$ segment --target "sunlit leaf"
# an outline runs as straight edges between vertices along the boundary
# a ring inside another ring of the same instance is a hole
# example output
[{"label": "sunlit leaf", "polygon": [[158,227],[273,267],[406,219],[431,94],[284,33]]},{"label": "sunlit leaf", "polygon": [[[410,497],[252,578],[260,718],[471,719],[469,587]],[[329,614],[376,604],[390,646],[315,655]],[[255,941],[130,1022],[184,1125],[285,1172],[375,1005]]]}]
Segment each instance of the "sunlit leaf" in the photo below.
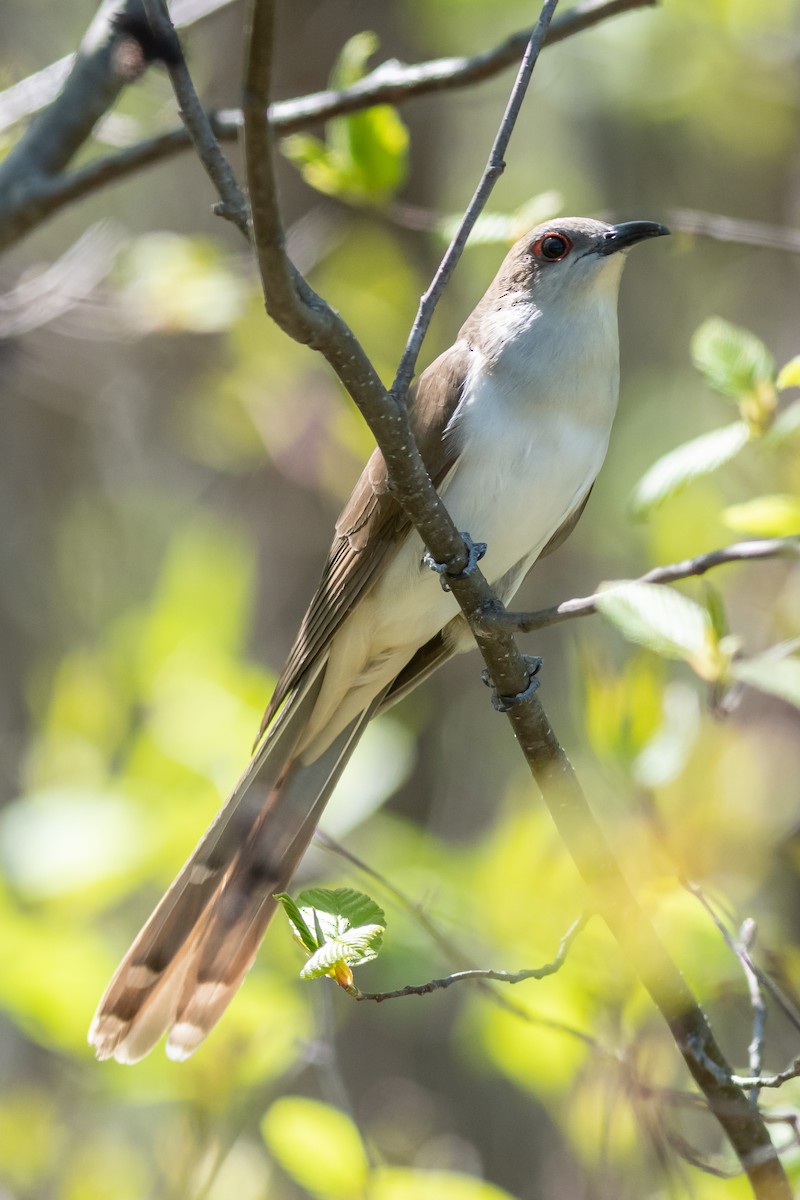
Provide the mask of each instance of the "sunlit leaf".
[{"label": "sunlit leaf", "polygon": [[741,420],[733,424],[714,430],[678,447],[654,463],[637,484],[632,500],[632,506],[636,515],[644,516],[652,509],[680,491],[695,479],[713,472],[736,456],[748,442],[750,434],[747,424]]},{"label": "sunlit leaf", "polygon": [[768,537],[782,537],[800,534],[800,498],[790,495],[768,495],[754,498],[744,503],[728,507],[722,514],[723,521],[731,528],[738,531]]},{"label": "sunlit leaf", "polygon": [[385,914],[371,898],[352,889],[334,889],[312,888],[301,893],[296,903],[283,892],[276,896],[283,906],[290,923],[295,939],[310,956],[300,975],[307,979],[330,975],[349,986],[352,982],[352,975],[347,968],[370,961],[376,957],[381,945],[386,923]]},{"label": "sunlit leaf", "polygon": [[616,670],[606,660],[598,660],[587,647],[582,653],[581,690],[584,698],[586,731],[594,752],[603,758],[615,760],[627,766],[634,760],[655,733],[661,717],[661,699],[662,687],[659,666],[650,656],[643,654],[630,655],[620,669]]},{"label": "sunlit leaf", "polygon": [[775,369],[774,360],[764,344],[753,334],[717,317],[707,319],[698,329],[691,340],[691,354],[695,365],[715,389],[725,395],[738,399],[743,395],[757,390],[761,384],[772,380]]},{"label": "sunlit leaf", "polygon": [[732,667],[732,673],[736,678],[754,688],[776,696],[800,708],[800,659],[795,657],[776,658],[766,654],[735,662]]},{"label": "sunlit leaf", "polygon": [[[286,156],[298,166],[307,182],[319,191],[358,202],[382,203],[392,195],[404,181],[407,173],[408,131],[395,109],[387,105],[378,105],[350,115],[333,118],[327,123],[325,142],[308,134],[295,134],[283,140],[282,149]],[[368,60],[378,47],[377,35],[363,30],[345,44],[331,78],[331,89],[338,90],[351,86],[366,74]]]},{"label": "sunlit leaf", "polygon": [[292,1179],[313,1196],[328,1200],[356,1200],[363,1195],[369,1173],[369,1167],[359,1132],[349,1117],[340,1111],[317,1101],[298,1096],[286,1096],[274,1101],[261,1122],[262,1135],[270,1152]]},{"label": "sunlit leaf", "polygon": [[484,1180],[466,1174],[436,1170],[427,1171],[393,1167],[379,1167],[370,1181],[369,1200],[514,1200],[510,1193]]},{"label": "sunlit leaf", "polygon": [[709,613],[693,601],[671,588],[633,581],[602,586],[597,602],[598,610],[630,640],[642,644],[664,657],[686,661],[705,680],[714,680],[720,677],[724,661]]},{"label": "sunlit leaf", "polygon": [[794,387],[800,387],[800,355],[793,358],[782,367],[777,376],[776,385],[779,390],[782,390]]}]

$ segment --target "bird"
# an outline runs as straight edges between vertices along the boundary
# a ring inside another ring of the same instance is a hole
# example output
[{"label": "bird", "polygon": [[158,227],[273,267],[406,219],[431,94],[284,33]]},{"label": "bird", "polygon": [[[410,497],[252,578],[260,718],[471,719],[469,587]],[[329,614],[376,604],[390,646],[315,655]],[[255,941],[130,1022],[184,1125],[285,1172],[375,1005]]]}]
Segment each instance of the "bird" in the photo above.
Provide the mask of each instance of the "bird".
[{"label": "bird", "polygon": [[[348,759],[369,721],[418,685],[445,661],[475,643],[455,600],[431,569],[423,543],[395,497],[380,449],[374,450],[339,518],[323,573],[267,708],[249,767],[132,945],[101,999],[88,1036],[98,1058],[134,1064],[167,1034],[166,1053],[179,1062],[194,1052],[224,1013],[254,960],[280,893],[286,890]],[[564,218],[538,226],[517,241],[453,343],[421,375],[409,391],[408,417],[428,473],[458,529],[479,536],[486,549],[480,566],[502,604],[508,603],[536,560],[559,547],[577,523],[605,457],[619,394],[618,289],[628,249],[670,231],[652,220],[611,224],[588,218]]]}]

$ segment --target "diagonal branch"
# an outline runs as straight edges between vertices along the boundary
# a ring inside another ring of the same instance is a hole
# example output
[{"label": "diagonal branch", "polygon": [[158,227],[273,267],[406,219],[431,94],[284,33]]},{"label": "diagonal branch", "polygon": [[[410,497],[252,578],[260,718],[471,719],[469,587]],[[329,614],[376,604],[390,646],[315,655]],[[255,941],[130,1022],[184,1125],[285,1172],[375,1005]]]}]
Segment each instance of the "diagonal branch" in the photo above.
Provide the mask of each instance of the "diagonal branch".
[{"label": "diagonal branch", "polygon": [[392,387],[392,394],[401,401],[405,396],[415,371],[420,350],[438,301],[460,258],[468,238],[496,183],[505,169],[504,156],[527,90],[528,85],[559,0],[545,0],[540,19],[526,44],[517,76],[490,152],[486,167],[471,200],[429,287],[422,296]]},{"label": "diagonal branch", "polygon": [[[91,28],[62,92],[31,126],[0,166],[0,250],[9,246],[68,204],[191,148],[192,138],[184,126],[102,157],[71,172],[33,170],[38,130],[59,145],[66,165],[88,138],[96,121],[108,110],[126,82],[114,68],[111,14],[118,5],[106,0]],[[269,112],[272,127],[288,134],[317,122],[385,103],[400,104],[423,95],[477,85],[517,63],[530,35],[530,30],[517,32],[489,50],[473,56],[443,58],[409,66],[393,61],[384,63],[350,88],[273,103]],[[549,46],[622,13],[656,4],[659,0],[582,0],[551,25],[544,43]],[[242,130],[242,112],[232,111],[207,115],[214,135],[220,141],[237,140]],[[122,12],[137,11],[140,0],[125,0]],[[96,97],[86,84],[96,78]]]},{"label": "diagonal branch", "polygon": [[[668,1025],[690,1071],[728,1137],[759,1200],[790,1200],[789,1185],[763,1119],[732,1079],[731,1070],[698,1003],[634,897],[535,694],[510,709],[508,719],[558,829],[589,890],[591,907],[601,913]],[[267,118],[273,39],[274,0],[254,0],[246,63],[245,148],[255,243],[268,311],[287,333],[326,356],[370,425],[387,463],[395,494],[436,561],[457,569],[464,563],[464,544],[431,484],[410,431],[406,410],[395,395],[387,393],[352,331],[309,286],[286,256],[272,161],[272,131]],[[499,627],[487,633],[478,618],[497,601],[482,574],[477,569],[461,580],[452,579],[452,591],[468,621],[498,691],[504,696],[522,692],[528,680],[527,667],[510,632]]]},{"label": "diagonal branch", "polygon": [[[732,1073],[697,1002],[633,896],[535,694],[507,714],[531,770],[563,839],[589,888],[591,905],[601,912],[624,953],[663,1015],[692,1075],[728,1137],[756,1193],[763,1200],[790,1200],[788,1181],[762,1118],[732,1079]],[[436,561],[458,569],[464,562],[464,544],[428,477],[410,431],[407,413],[395,394],[387,394],[353,332],[308,285],[287,257],[273,174],[271,132],[266,116],[270,85],[274,0],[254,0],[246,69],[245,146],[254,233],[267,310],[289,335],[324,354],[365,416],[384,455],[396,496]],[[528,683],[528,669],[509,631],[497,628],[488,634],[477,618],[497,601],[479,569],[452,583],[452,591],[467,619],[500,695],[516,695]],[[504,119],[513,126],[513,112]],[[546,23],[547,6],[539,22]]]}]

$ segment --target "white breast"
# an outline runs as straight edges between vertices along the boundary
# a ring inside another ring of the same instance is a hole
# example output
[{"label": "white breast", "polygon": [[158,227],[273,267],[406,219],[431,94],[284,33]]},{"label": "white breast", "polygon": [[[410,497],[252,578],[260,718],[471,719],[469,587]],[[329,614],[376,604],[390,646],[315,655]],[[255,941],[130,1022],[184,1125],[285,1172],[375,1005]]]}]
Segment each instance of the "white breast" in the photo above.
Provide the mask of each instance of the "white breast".
[{"label": "white breast", "polygon": [[[532,305],[522,303],[505,310],[496,333],[501,345],[486,342],[490,351],[471,350],[473,364],[446,436],[459,438],[458,462],[439,490],[459,530],[489,545],[480,567],[493,584],[522,562],[524,566],[503,598],[507,601],[538,554],[586,495],[605,457],[618,394],[618,347],[615,304],[600,296],[597,305],[585,303],[566,334],[564,322],[553,322]],[[334,638],[311,733],[325,729],[324,739],[396,676],[415,651],[444,627],[460,611],[452,595],[443,591],[436,575],[422,563],[424,548],[418,536],[412,533],[369,595],[362,600]],[[310,748],[317,753],[322,738]]]}]

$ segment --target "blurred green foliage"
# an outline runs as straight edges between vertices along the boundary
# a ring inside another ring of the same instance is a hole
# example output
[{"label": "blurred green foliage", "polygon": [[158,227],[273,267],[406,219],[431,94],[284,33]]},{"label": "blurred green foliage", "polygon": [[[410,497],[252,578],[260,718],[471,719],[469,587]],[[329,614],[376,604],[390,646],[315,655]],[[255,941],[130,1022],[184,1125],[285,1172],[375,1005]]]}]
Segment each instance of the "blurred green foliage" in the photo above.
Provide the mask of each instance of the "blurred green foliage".
[{"label": "blurred green foliage", "polygon": [[[61,321],[3,346],[3,437],[0,441],[0,601],[6,798],[0,813],[0,1190],[19,1200],[343,1198],[378,1200],[552,1200],[588,1195],[729,1200],[749,1194],[743,1182],[700,1173],[685,1154],[729,1168],[714,1122],[680,1098],[691,1086],[658,1017],[600,921],[589,921],[557,975],[511,988],[461,988],[367,1008],[324,981],[306,985],[286,921],[275,921],[253,973],[206,1047],[178,1067],[158,1053],[132,1069],[93,1062],[84,1037],[111,970],[242,769],[272,684],[317,576],[333,518],[371,447],[368,432],[323,365],[268,324],[251,262],[208,212],[211,198],[188,155],[75,208],[15,253],[18,274],[57,256],[90,221],[113,214],[130,236],[100,292]],[[530,639],[545,652],[544,701],[638,893],[739,1068],[746,1069],[753,1022],[740,966],[680,876],[696,879],[733,932],[746,915],[759,922],[758,953],[791,998],[800,993],[797,660],[800,568],[791,561],[723,567],[711,593],[695,582],[668,592],[628,591],[615,627],[596,617]],[[676,232],[672,244],[630,263],[622,294],[623,395],[608,462],[574,538],[538,570],[519,603],[535,608],[718,546],[737,536],[788,536],[800,532],[800,416],[796,298],[790,254]],[[796,211],[795,0],[665,0],[544,53],[495,198],[437,314],[425,357],[445,347],[497,266],[498,246],[559,210],[660,218],[686,206],[781,225]],[[511,970],[551,961],[585,894],[504,728],[488,712],[474,659],[454,666],[370,731],[325,820],[358,862],[313,849],[301,880],[369,891],[387,914],[385,947],[358,984],[388,990],[475,964]],[[283,186],[298,257],[314,284],[351,322],[384,379],[391,379],[411,317],[453,219],[473,189],[508,91],[507,76],[484,87],[339,119],[286,142]],[[383,53],[411,60],[484,50],[532,18],[517,2],[393,0],[369,13],[378,35],[362,32],[357,9],[301,1],[285,13],[280,82],[288,94],[356,80]],[[189,62],[211,104],[237,102],[239,12],[194,27]],[[44,32],[79,37],[87,12],[10,2],[5,30],[5,76],[40,68]],[[154,71],[125,93],[105,137],[145,136],[173,120],[167,80]],[[777,1069],[797,1055],[797,1032],[771,1011],[766,1066]],[[761,1098],[776,1120],[800,1104],[798,1082]],[[800,1187],[800,1154],[790,1147],[784,1161]],[[791,1124],[774,1124],[776,1142],[791,1143]],[[409,233],[415,219],[434,236]]]}]

